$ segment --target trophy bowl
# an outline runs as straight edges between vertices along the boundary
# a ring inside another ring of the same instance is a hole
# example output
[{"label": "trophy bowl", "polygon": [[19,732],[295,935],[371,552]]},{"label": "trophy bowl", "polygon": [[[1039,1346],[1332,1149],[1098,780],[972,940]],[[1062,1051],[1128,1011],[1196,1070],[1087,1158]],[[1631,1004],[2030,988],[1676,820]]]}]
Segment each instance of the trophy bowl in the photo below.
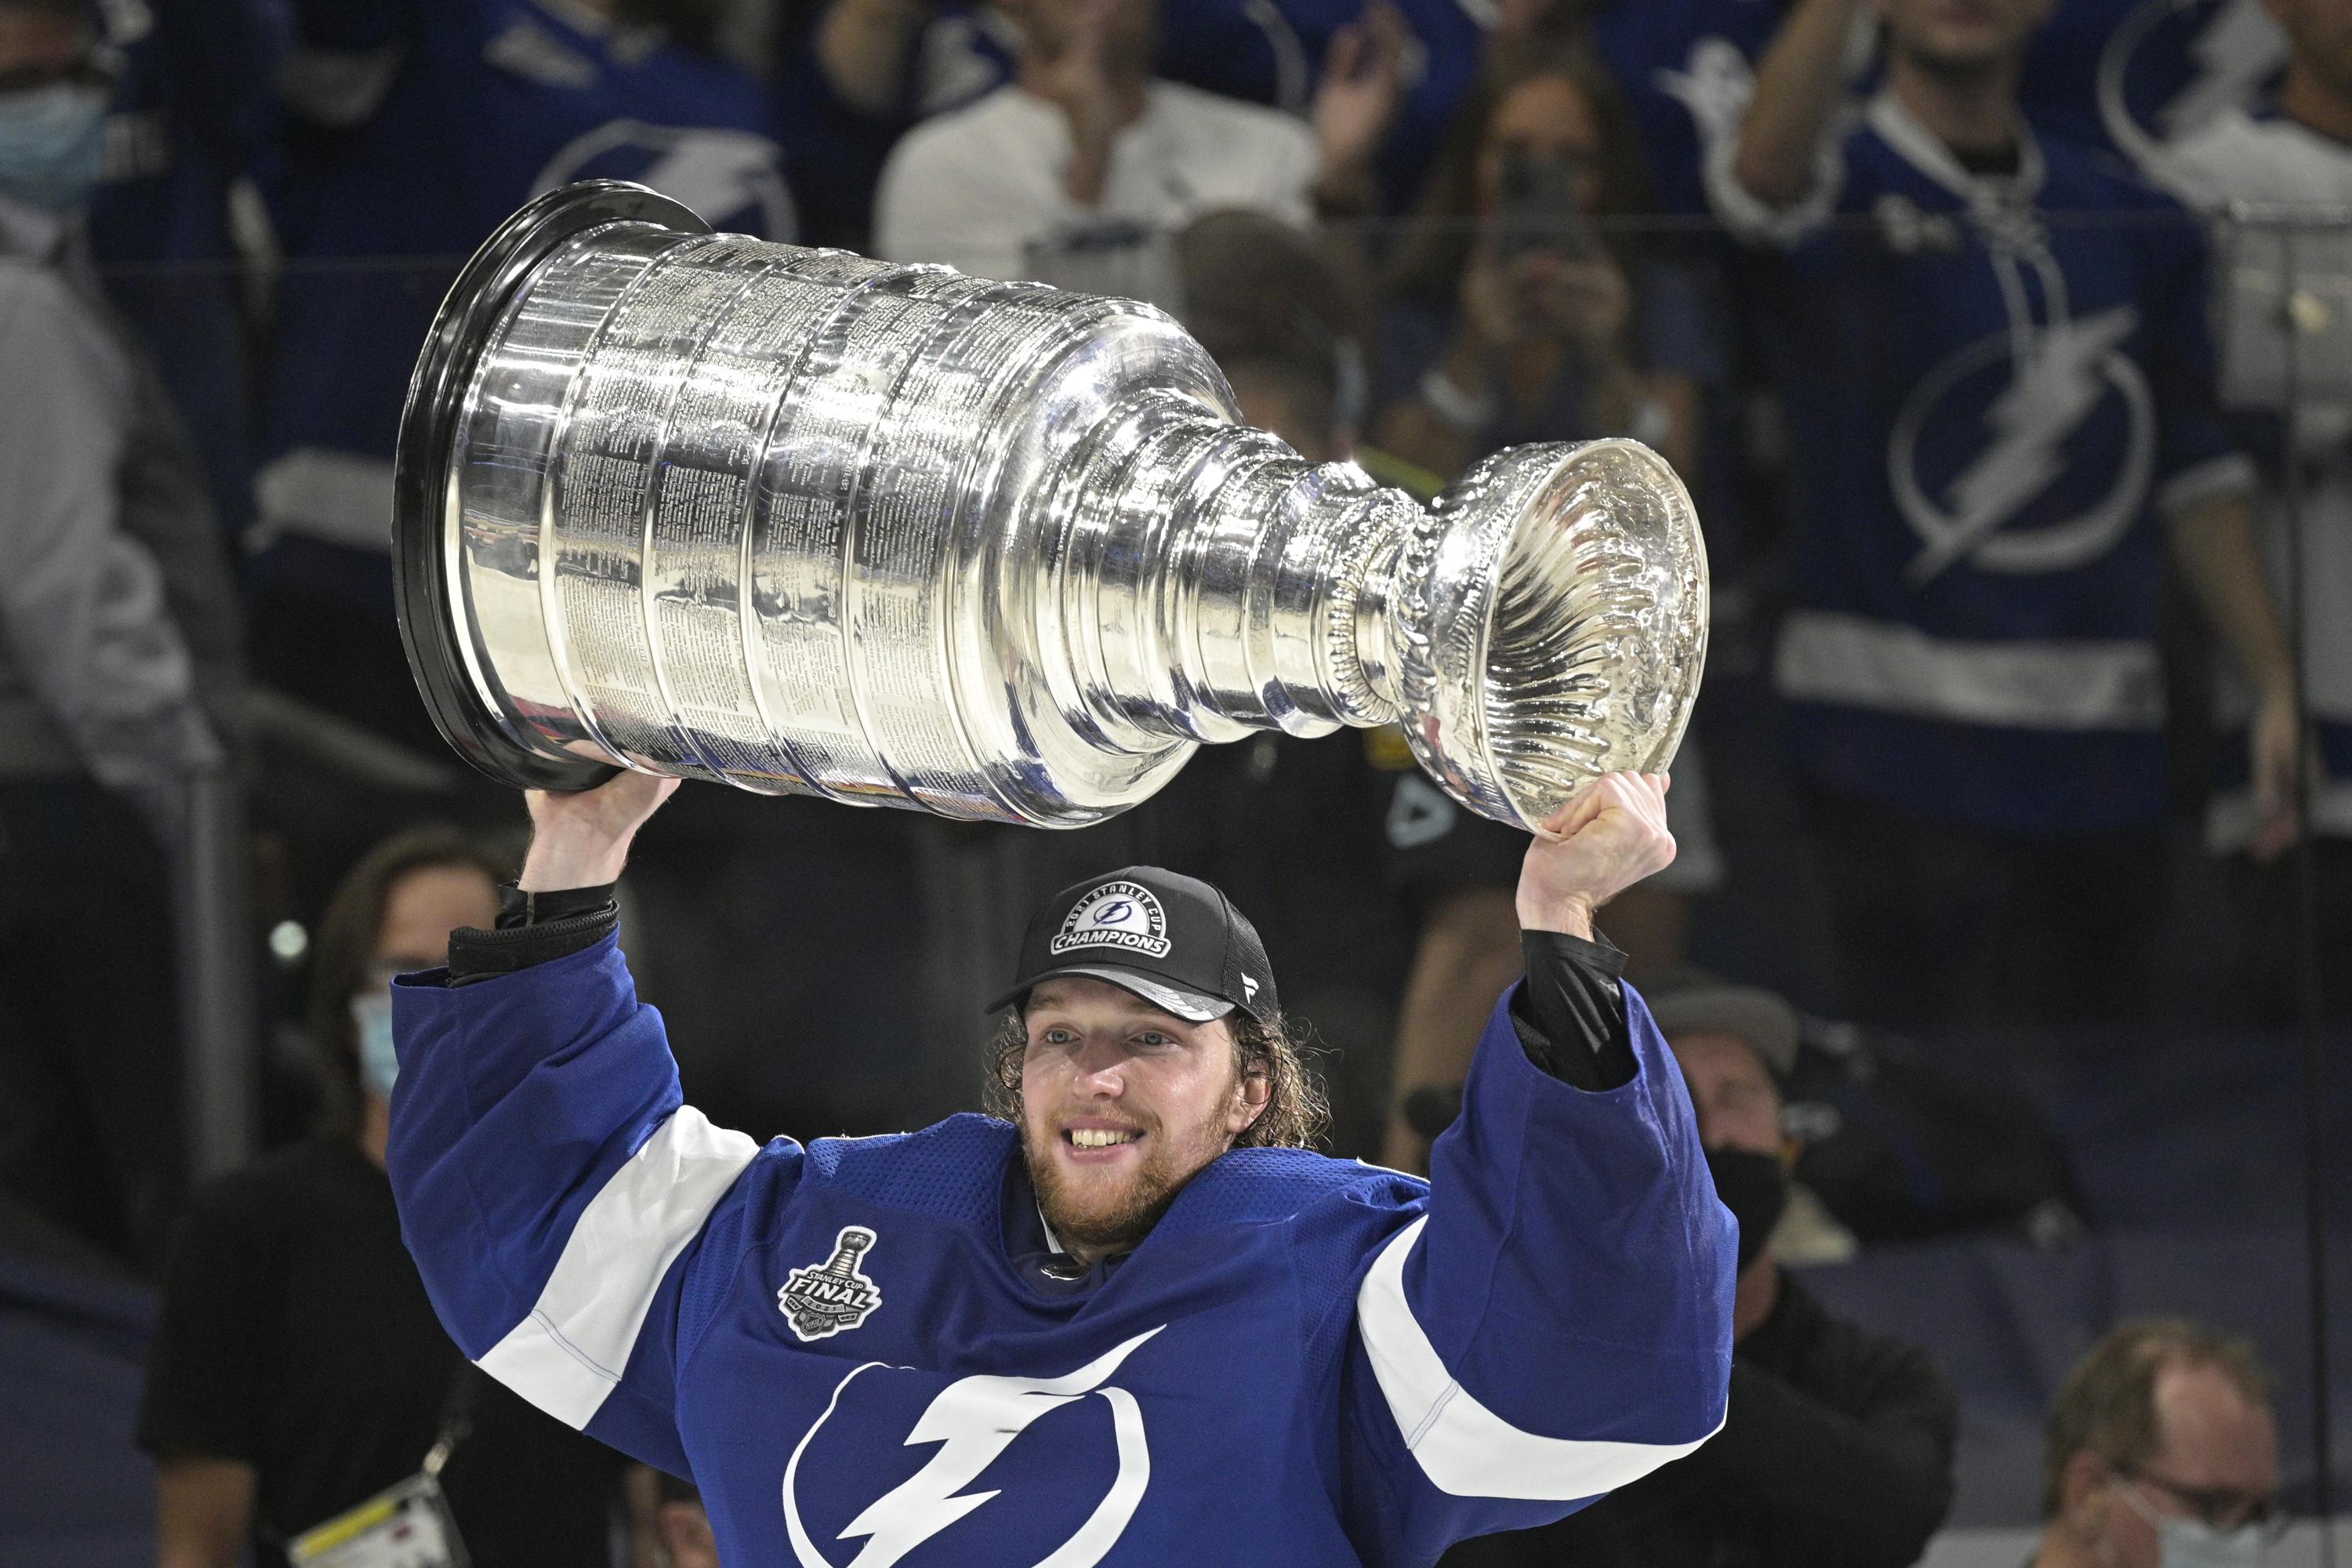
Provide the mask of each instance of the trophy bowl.
[{"label": "trophy bowl", "polygon": [[588,789],[622,767],[786,794],[1042,826],[1084,826],[1147,799],[1204,742],[1397,722],[1429,774],[1471,810],[1531,829],[1601,772],[1664,770],[1681,738],[1703,669],[1709,599],[1704,546],[1687,490],[1660,457],[1630,439],[1517,447],[1487,458],[1426,508],[1348,463],[1311,465],[1275,437],[1240,425],[1222,373],[1170,316],[1140,303],[711,233],[691,211],[642,186],[592,181],[539,197],[494,233],[454,284],[419,359],[398,438],[394,546],[401,631],[422,695],[441,733],[478,770],[524,788]]}]

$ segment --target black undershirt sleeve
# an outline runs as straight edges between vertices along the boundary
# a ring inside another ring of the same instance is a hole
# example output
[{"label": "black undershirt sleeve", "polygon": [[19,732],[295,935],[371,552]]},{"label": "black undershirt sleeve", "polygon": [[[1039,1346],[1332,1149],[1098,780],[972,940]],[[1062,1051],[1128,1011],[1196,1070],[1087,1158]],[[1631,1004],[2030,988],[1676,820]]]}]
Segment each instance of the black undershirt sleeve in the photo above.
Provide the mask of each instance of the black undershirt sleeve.
[{"label": "black undershirt sleeve", "polygon": [[618,912],[614,883],[532,894],[509,883],[499,889],[500,910],[495,931],[464,928],[452,931],[448,952],[448,984],[462,985],[509,973],[586,950],[617,929]]},{"label": "black undershirt sleeve", "polygon": [[1622,979],[1627,954],[1602,941],[1588,941],[1562,932],[1529,930],[1521,931],[1527,981],[1512,1004],[1512,1023],[1529,1060],[1539,1068],[1573,1088],[1593,1092],[1613,1089],[1631,1081],[1636,1073]]}]

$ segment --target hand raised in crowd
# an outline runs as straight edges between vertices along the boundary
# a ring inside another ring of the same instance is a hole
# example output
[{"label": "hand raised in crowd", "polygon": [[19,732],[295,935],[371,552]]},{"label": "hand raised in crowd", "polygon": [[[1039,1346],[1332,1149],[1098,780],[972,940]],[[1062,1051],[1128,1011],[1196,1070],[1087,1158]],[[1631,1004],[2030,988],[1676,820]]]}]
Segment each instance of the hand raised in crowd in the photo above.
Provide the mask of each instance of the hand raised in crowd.
[{"label": "hand raised in crowd", "polygon": [[533,837],[518,884],[523,890],[535,893],[604,885],[619,878],[635,834],[683,781],[625,771],[592,790],[574,793],[528,791],[525,797],[533,825]]},{"label": "hand raised in crowd", "polygon": [[1385,0],[1372,0],[1357,21],[1343,26],[1333,36],[1324,58],[1320,81],[1311,105],[1310,117],[1318,147],[1318,198],[1328,203],[1360,195],[1374,195],[1370,168],[1403,98],[1403,62],[1412,34],[1401,11]]},{"label": "hand raised in crowd", "polygon": [[1676,846],[1667,825],[1664,798],[1671,784],[1668,774],[1620,772],[1601,776],[1541,824],[1524,858],[1516,897],[1517,917],[1523,929],[1558,931],[1590,940],[1593,912],[1622,890],[1672,864]]}]

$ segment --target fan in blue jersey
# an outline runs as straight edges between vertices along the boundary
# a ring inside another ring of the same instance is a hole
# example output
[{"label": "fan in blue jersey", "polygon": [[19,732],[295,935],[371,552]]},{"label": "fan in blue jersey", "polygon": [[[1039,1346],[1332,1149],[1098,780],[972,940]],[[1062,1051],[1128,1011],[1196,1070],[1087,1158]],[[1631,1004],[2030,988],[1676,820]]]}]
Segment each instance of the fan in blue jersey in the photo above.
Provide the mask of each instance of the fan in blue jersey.
[{"label": "fan in blue jersey", "polygon": [[1307,1152],[1318,1109],[1254,928],[1211,886],[1150,867],[1125,868],[1065,889],[1032,921],[991,1058],[1003,1119],[962,1114],[911,1135],[756,1145],[685,1107],[658,1015],[638,1003],[614,939],[612,887],[634,835],[676,784],[626,773],[587,795],[531,797],[537,837],[499,931],[457,933],[447,969],[404,977],[394,1005],[400,1060],[388,1159],[406,1237],[446,1326],[485,1370],[587,1433],[699,1485],[724,1561],[815,1568],[1024,1568],[1029,1564],[1429,1564],[1457,1538],[1552,1519],[1699,1446],[1725,1418],[1737,1238],[1713,1189],[1686,1090],[1647,1010],[1591,933],[1592,908],[1672,859],[1661,775],[1610,774],[1565,809],[1529,851],[1517,894],[1530,973],[1496,1009],[1430,1182]]},{"label": "fan in blue jersey", "polygon": [[2171,205],[2084,149],[2031,131],[2016,110],[2017,58],[2048,0],[1874,0],[1888,26],[1885,85],[1856,122],[1839,114],[1838,53],[1858,0],[1802,0],[1760,68],[1721,203],[1727,222],[1778,254],[1757,285],[1780,325],[1783,390],[1798,426],[1803,517],[1794,608],[1783,627],[1775,672],[1816,812],[1853,1007],[1878,1022],[2129,1016],[2145,1001],[2147,946],[2160,911],[2163,689],[2154,638],[2166,551],[2261,697],[2252,744],[2267,839],[2290,835],[2293,720],[2287,655],[2252,545],[2247,501],[2252,474],[2214,416],[2200,236]]},{"label": "fan in blue jersey", "polygon": [[577,178],[622,177],[650,184],[690,206],[719,229],[791,240],[793,212],[760,86],[746,74],[684,47],[644,21],[671,1],[625,11],[617,0],[292,0],[296,42],[278,78],[285,110],[282,174],[270,194],[288,262],[277,305],[278,359],[269,392],[257,500],[267,553],[259,562],[255,661],[274,683],[371,725],[433,743],[410,687],[394,626],[388,552],[393,451],[402,397],[436,306],[462,259],[523,200]]},{"label": "fan in blue jersey", "polygon": [[2222,113],[2254,101],[2287,62],[2286,38],[2263,0],[2063,0],[2027,50],[2019,89],[2024,112],[2038,129],[2084,144],[2109,144],[2152,176],[2165,177],[2169,149]]},{"label": "fan in blue jersey", "polygon": [[[2221,111],[2202,131],[2178,143],[2169,171],[2185,200],[2216,216],[2226,267],[2217,268],[2216,318],[2222,339],[2224,411],[2258,462],[2264,479],[2258,514],[2272,582],[2283,600],[2296,589],[2289,562],[2299,567],[2304,679],[2317,765],[2309,777],[2311,853],[2315,858],[2321,971],[2335,1016],[2352,1012],[2352,325],[2341,313],[2310,308],[2352,277],[2352,228],[2343,218],[2352,201],[2352,12],[2328,0],[2279,0],[2279,16],[2293,42],[2291,62],[2273,103]],[[2284,1010],[2294,994],[2294,892],[2288,865],[2262,865],[2256,794],[2226,750],[2208,824],[2211,847],[2237,858],[2234,880],[2246,893],[2251,990],[2264,1010]],[[2233,729],[2244,721],[2243,694],[2231,690],[2223,707]],[[2292,367],[2285,334],[2299,334]],[[2232,214],[2238,203],[2254,209],[2252,218]]]},{"label": "fan in blue jersey", "polygon": [[119,0],[101,7],[110,46],[124,68],[105,129],[109,155],[88,215],[90,241],[110,301],[140,332],[190,430],[208,479],[213,506],[222,529],[234,536],[250,519],[255,412],[251,335],[230,221],[231,186],[249,174],[268,118],[270,73],[282,44],[282,16],[265,0],[196,0],[152,8],[146,0]]}]

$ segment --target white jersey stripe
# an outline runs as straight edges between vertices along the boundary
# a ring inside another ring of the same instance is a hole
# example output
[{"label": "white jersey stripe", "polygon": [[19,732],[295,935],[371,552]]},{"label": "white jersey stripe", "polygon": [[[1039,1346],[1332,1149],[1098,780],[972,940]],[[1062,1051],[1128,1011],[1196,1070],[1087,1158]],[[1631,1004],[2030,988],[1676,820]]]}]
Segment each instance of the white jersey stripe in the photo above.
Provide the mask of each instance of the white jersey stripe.
[{"label": "white jersey stripe", "polygon": [[1870,709],[1926,719],[2036,730],[2147,731],[2161,728],[2164,711],[2161,670],[2154,643],[2137,640],[1964,641],[1936,638],[1906,625],[1832,613],[1807,611],[1791,614],[1783,625],[1776,667],[1776,684],[1785,698]]},{"label": "white jersey stripe", "polygon": [[1424,1215],[1385,1246],[1359,1289],[1358,1322],[1375,1376],[1409,1448],[1433,1486],[1453,1496],[1562,1501],[1605,1494],[1693,1451],[1706,1439],[1663,1445],[1548,1437],[1517,1428],[1484,1406],[1454,1379],[1412,1313],[1403,1288],[1404,1262],[1427,1222]]},{"label": "white jersey stripe", "polygon": [[615,1173],[583,1212],[531,1312],[478,1360],[478,1365],[534,1405],[577,1428],[585,1426],[621,1376],[659,1286],[672,1263],[700,1231],[713,1209],[758,1152],[752,1139],[715,1127],[693,1107],[680,1107]]}]

